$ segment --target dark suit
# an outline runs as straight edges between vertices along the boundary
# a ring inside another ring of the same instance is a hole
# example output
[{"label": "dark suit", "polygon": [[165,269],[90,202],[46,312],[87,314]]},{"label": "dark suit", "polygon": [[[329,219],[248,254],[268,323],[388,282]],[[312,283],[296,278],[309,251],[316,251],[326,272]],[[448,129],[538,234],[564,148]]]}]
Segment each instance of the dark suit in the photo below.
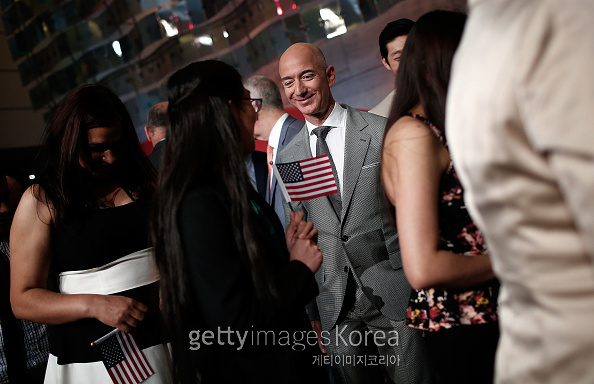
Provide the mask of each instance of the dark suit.
[{"label": "dark suit", "polygon": [[[383,117],[359,111],[346,106],[347,112],[342,190],[342,210],[340,219],[335,213],[327,196],[301,202],[291,203],[296,210],[304,211],[308,220],[312,220],[319,233],[318,244],[323,253],[323,263],[316,276],[320,292],[317,298],[317,306],[310,306],[308,312],[312,320],[320,318],[324,332],[335,332],[338,326],[344,324],[345,314],[359,303],[369,299],[368,308],[375,312],[374,316],[390,327],[393,323],[400,337],[399,347],[390,352],[405,360],[398,363],[404,367],[395,374],[399,382],[428,382],[423,371],[427,370],[421,335],[403,324],[411,291],[403,271],[397,233],[394,227],[390,224],[384,203],[380,175],[381,148],[386,121]],[[278,157],[279,162],[290,162],[312,157],[308,129],[304,127]],[[348,349],[341,351],[332,350],[335,340],[330,340],[330,354],[351,353]],[[351,382],[357,382],[358,373],[348,374]],[[363,320],[363,327],[372,328],[369,322]],[[347,367],[354,370],[360,367]],[[383,355],[386,350],[380,349]]]},{"label": "dark suit", "polygon": [[267,184],[269,176],[268,175],[267,154],[259,151],[255,151],[251,154],[257,188],[257,192],[264,198],[266,197],[268,189]]},{"label": "dark suit", "polygon": [[[289,115],[283,123],[277,147],[275,163],[277,161],[278,155],[291,141],[296,134],[300,131],[303,126],[303,121],[295,118]],[[286,231],[285,214],[283,204],[282,194],[275,175],[273,173],[271,185],[271,188],[267,189],[266,200],[268,204],[272,207],[283,224]]]},{"label": "dark suit", "polygon": [[155,146],[151,154],[147,155],[149,160],[157,171],[159,171],[162,157],[164,153],[165,143],[165,139],[160,141],[155,145]]}]

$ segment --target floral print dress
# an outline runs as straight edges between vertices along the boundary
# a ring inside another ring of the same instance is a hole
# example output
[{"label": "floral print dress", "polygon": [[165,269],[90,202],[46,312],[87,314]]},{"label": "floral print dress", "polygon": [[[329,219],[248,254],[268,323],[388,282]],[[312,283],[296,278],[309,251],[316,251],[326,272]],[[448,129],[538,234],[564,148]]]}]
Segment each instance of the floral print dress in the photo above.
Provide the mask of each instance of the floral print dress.
[{"label": "floral print dress", "polygon": [[[407,313],[406,324],[411,327],[427,331],[437,331],[459,325],[483,324],[497,321],[497,296],[500,285],[496,280],[476,287],[472,290],[468,291],[447,290],[434,288],[421,290],[413,290],[411,296]],[[439,212],[439,222],[440,234],[439,249],[471,256],[487,252],[486,245],[479,229],[475,226],[466,209],[463,197],[463,189],[451,161],[448,168],[443,174],[440,181]],[[418,119],[427,125],[436,134],[443,145],[448,149],[445,138],[438,128],[421,115],[410,113],[409,115]]]}]

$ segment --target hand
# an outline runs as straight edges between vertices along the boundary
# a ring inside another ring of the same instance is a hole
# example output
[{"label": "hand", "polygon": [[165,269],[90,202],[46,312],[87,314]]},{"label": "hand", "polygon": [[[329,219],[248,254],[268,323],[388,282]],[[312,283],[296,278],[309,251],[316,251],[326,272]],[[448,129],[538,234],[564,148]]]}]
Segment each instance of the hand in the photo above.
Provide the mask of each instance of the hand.
[{"label": "hand", "polygon": [[322,353],[325,354],[327,353],[325,346],[323,343],[322,334],[321,336],[322,329],[320,320],[313,320],[315,321],[311,321],[312,330],[313,329],[317,336],[318,342],[319,347]]},{"label": "hand", "polygon": [[130,298],[119,296],[97,295],[93,295],[94,301],[90,304],[93,311],[93,316],[103,323],[112,327],[117,328],[128,333],[131,327],[136,327],[139,322],[143,320],[147,310],[147,306]]},{"label": "hand", "polygon": [[304,212],[290,212],[290,216],[291,220],[289,225],[285,234],[287,248],[290,253],[296,241],[298,238],[303,239],[309,239],[317,244],[317,229],[313,228],[313,224],[311,221],[303,222]]},{"label": "hand", "polygon": [[322,253],[316,244],[310,239],[305,239],[297,238],[293,247],[290,253],[290,260],[297,260],[305,264],[313,273],[317,272],[321,265],[322,261]]}]

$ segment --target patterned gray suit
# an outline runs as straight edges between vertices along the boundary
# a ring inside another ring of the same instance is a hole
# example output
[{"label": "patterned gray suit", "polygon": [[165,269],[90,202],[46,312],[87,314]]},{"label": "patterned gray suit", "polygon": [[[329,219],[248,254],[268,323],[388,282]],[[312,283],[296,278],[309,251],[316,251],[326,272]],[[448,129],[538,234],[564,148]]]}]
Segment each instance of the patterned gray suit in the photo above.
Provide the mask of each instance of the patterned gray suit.
[{"label": "patterned gray suit", "polygon": [[[380,177],[381,148],[386,119],[382,117],[343,106],[347,109],[342,202],[342,212],[340,220],[335,213],[328,198],[324,197],[302,202],[291,203],[295,211],[302,210],[319,231],[318,244],[323,253],[323,263],[316,276],[320,292],[315,305],[307,309],[312,320],[320,319],[323,331],[331,335],[328,349],[331,354],[352,353],[353,348],[337,349],[334,335],[343,323],[343,313],[352,309],[343,307],[350,270],[357,286],[356,302],[365,301],[383,325],[382,329],[394,329],[398,332],[399,344],[388,352],[385,347],[379,349],[380,354],[390,353],[398,356],[398,366],[394,372],[387,371],[397,384],[404,382],[430,382],[429,378],[424,379],[428,371],[420,333],[403,325],[411,290],[403,271],[396,230],[390,224],[383,201],[383,195]],[[278,161],[284,163],[312,157],[308,131],[305,125],[292,141],[277,157]],[[348,370],[340,373],[344,381],[357,383],[366,373],[357,374],[350,371],[361,368],[356,366],[342,367],[338,370]],[[372,327],[364,320],[363,329]],[[286,206],[287,213],[291,210]]]}]

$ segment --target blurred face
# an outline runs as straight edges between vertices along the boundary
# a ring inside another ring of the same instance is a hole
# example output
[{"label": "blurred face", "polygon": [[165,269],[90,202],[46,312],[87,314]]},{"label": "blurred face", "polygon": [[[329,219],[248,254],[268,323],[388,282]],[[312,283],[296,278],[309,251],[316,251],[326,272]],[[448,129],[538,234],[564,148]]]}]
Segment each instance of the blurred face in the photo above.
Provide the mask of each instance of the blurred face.
[{"label": "blurred face", "polygon": [[279,63],[279,71],[283,88],[289,102],[299,110],[310,123],[318,125],[324,122],[331,112],[334,105],[334,101],[330,89],[335,84],[335,74],[333,66],[324,67],[323,63],[307,45],[293,45],[282,56]]},{"label": "blurred face", "polygon": [[257,118],[257,114],[250,100],[250,93],[244,88],[242,99],[240,100],[239,104],[231,103],[233,113],[240,132],[241,148],[243,156],[251,153],[255,150],[254,131],[254,126]]},{"label": "blurred face", "polygon": [[398,72],[400,61],[401,55],[408,36],[406,35],[404,36],[400,36],[390,42],[386,45],[388,54],[387,59],[382,57],[382,62],[386,68],[392,72],[396,77]]},{"label": "blurred face", "polygon": [[87,145],[81,150],[79,158],[79,163],[94,179],[101,180],[106,180],[113,177],[117,160],[124,153],[123,134],[120,123],[113,127],[100,127],[92,128],[87,131]]},{"label": "blurred face", "polygon": [[8,177],[0,176],[0,235],[7,235],[9,232],[13,217],[21,195],[21,191],[20,184],[15,179]]}]

